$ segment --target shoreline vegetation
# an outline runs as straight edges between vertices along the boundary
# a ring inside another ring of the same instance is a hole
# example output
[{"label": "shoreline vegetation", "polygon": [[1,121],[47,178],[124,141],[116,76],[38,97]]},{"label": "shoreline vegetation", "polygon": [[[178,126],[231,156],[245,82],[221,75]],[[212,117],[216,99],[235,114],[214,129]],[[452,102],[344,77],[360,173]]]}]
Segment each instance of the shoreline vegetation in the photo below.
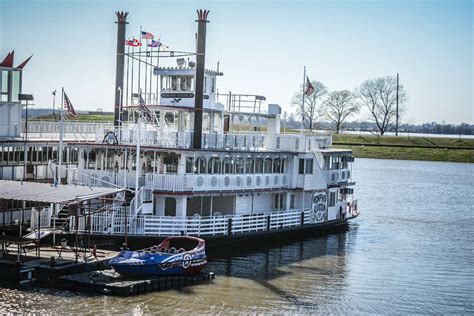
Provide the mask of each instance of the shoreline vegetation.
[{"label": "shoreline vegetation", "polygon": [[469,139],[456,137],[450,138],[431,137],[411,136],[389,136],[367,135],[333,134],[333,147],[339,148],[351,149],[356,158],[392,159],[405,160],[415,160],[434,161],[457,162],[474,163],[474,139]]}]

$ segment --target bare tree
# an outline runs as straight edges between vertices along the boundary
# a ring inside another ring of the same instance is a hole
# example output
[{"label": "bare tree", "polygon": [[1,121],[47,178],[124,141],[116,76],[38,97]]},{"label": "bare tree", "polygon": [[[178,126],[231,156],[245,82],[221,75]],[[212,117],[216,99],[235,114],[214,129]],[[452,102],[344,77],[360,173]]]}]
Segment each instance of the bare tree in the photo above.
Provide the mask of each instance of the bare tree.
[{"label": "bare tree", "polygon": [[334,91],[330,93],[324,102],[321,111],[321,115],[332,123],[334,124],[335,130],[338,134],[346,118],[358,112],[360,108],[354,96],[350,91],[346,90],[342,90],[340,91]]},{"label": "bare tree", "polygon": [[[381,136],[386,132],[396,115],[396,96],[397,86],[396,77],[388,76],[387,77],[377,78],[364,81],[356,90],[356,94],[362,103],[369,112],[371,117],[374,121]],[[403,113],[405,101],[406,101],[406,94],[403,86],[399,84],[399,114]]]},{"label": "bare tree", "polygon": [[303,118],[303,125],[305,129],[313,130],[316,119],[318,115],[318,106],[323,102],[323,97],[327,94],[327,90],[326,86],[322,83],[318,81],[312,81],[311,83],[314,88],[314,92],[309,96],[304,95],[304,107],[302,106],[303,100],[303,85],[300,85],[299,91],[294,94],[292,101],[292,105],[296,107],[297,111],[297,114],[300,119]]}]

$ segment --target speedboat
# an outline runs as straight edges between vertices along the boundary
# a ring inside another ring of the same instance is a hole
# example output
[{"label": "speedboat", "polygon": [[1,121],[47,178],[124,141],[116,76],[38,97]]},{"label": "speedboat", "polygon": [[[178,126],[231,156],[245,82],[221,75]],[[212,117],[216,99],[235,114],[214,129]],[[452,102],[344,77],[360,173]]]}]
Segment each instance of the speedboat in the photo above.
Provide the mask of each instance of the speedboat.
[{"label": "speedboat", "polygon": [[135,251],[125,250],[121,251],[118,256],[110,259],[109,263],[115,271],[124,276],[150,276],[173,275],[191,275],[199,273],[207,263],[207,259],[205,251],[205,241],[199,238],[187,236],[181,236],[179,237],[169,237],[157,246]]}]

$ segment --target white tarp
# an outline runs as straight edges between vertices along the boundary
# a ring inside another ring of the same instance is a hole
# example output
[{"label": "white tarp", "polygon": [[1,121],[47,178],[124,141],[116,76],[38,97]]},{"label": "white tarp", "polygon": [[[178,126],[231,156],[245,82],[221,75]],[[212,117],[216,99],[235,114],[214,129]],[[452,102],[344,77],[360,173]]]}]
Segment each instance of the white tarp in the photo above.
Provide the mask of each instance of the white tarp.
[{"label": "white tarp", "polygon": [[120,188],[93,187],[76,185],[63,185],[56,187],[53,185],[46,183],[0,180],[0,199],[7,199],[31,201],[38,202],[68,204],[116,193],[125,190]]}]

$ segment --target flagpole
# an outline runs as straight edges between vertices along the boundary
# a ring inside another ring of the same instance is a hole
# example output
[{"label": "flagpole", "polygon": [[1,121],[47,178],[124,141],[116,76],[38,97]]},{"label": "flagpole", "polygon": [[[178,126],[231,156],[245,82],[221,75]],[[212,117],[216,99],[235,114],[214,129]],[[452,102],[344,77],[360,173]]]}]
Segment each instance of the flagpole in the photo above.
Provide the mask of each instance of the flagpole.
[{"label": "flagpole", "polygon": [[[156,104],[160,103],[159,102],[159,77],[157,74],[156,79]],[[156,67],[159,68],[159,56],[161,45],[161,38],[159,39],[160,43],[158,44],[157,51],[157,63]],[[159,124],[159,122],[156,123]]]},{"label": "flagpole", "polygon": [[142,111],[138,111],[137,133],[137,137],[136,156],[136,169],[135,190],[135,203],[134,208],[135,206],[135,212],[138,208],[138,197],[139,187],[140,165],[140,153],[141,133],[141,125]]},{"label": "flagpole", "polygon": [[127,61],[126,82],[126,94],[125,98],[126,100],[126,104],[124,105],[128,106],[129,104],[129,98],[128,100],[129,92],[129,73],[130,55],[130,45],[127,45]]},{"label": "flagpole", "polygon": [[145,79],[145,89],[144,87],[145,93],[145,102],[147,99],[147,90],[148,84],[147,86],[148,76],[148,39],[146,39],[145,44],[146,45],[145,52],[145,68],[144,72],[145,76],[144,81]]},{"label": "flagpole", "polygon": [[139,37],[140,35],[140,39],[139,44],[140,42],[139,49],[139,53],[138,64],[139,62],[138,69],[138,89],[140,92],[141,84],[140,86],[141,78],[140,79],[141,71],[141,56],[142,38],[142,26],[140,26],[140,32]]},{"label": "flagpole", "polygon": [[[130,105],[133,105],[133,101],[134,87],[134,65],[135,61],[134,56],[134,51],[135,47],[133,45],[132,47],[132,54],[133,58],[131,58],[131,84],[130,101]],[[134,39],[135,38],[131,39],[134,40]]]},{"label": "flagpole", "polygon": [[63,147],[63,132],[64,116],[63,112],[64,100],[64,89],[62,86],[61,106],[59,110],[60,112],[60,126],[59,153],[58,162],[57,181],[57,185],[58,187],[61,183],[61,167],[62,163]]},{"label": "flagpole", "polygon": [[301,121],[301,132],[303,135],[304,125],[304,108],[305,94],[306,72],[306,66],[304,66],[303,86],[302,91],[302,106],[301,110],[302,114]]}]

